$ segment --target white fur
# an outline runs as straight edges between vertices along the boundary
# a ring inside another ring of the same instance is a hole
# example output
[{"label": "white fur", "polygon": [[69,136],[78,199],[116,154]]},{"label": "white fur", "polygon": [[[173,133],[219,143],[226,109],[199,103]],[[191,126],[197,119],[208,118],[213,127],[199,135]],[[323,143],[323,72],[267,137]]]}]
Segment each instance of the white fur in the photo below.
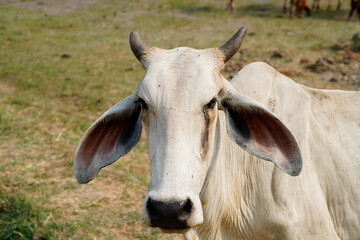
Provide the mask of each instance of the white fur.
[{"label": "white fur", "polygon": [[215,146],[219,152],[218,157],[213,161],[214,167],[208,172],[201,196],[202,201],[208,203],[203,206],[204,216],[204,223],[196,229],[200,239],[348,239],[360,239],[360,172],[360,92],[354,92],[318,90],[305,87],[294,82],[264,63],[252,63],[237,74],[232,81],[233,86],[240,92],[258,101],[269,108],[292,132],[299,142],[303,158],[303,169],[301,175],[294,178],[282,172],[272,164],[252,156],[234,144],[226,134],[224,115],[221,111],[219,117],[220,125],[217,138],[221,137],[221,144]]}]

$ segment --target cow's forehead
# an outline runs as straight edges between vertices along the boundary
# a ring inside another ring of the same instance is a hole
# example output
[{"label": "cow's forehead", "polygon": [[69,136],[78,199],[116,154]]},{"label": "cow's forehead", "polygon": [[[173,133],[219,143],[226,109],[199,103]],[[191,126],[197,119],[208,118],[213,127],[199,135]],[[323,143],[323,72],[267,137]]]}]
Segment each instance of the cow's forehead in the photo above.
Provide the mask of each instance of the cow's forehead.
[{"label": "cow's forehead", "polygon": [[168,50],[164,49],[154,48],[151,49],[151,54],[149,54],[149,60],[151,64],[157,64],[161,62],[166,61],[164,63],[172,64],[176,64],[181,63],[186,65],[190,65],[193,63],[206,63],[210,65],[215,65],[215,58],[221,58],[220,53],[217,49],[213,48],[205,49],[195,49],[187,47],[180,47]]},{"label": "cow's forehead", "polygon": [[222,55],[215,49],[208,49],[200,50],[184,47],[180,47],[169,50],[155,49],[149,55],[146,60],[147,64],[146,68],[147,72],[143,80],[140,84],[138,90],[141,97],[145,98],[149,101],[154,102],[172,102],[187,99],[193,103],[207,101],[213,97],[218,92],[220,83],[218,75],[223,66]]}]

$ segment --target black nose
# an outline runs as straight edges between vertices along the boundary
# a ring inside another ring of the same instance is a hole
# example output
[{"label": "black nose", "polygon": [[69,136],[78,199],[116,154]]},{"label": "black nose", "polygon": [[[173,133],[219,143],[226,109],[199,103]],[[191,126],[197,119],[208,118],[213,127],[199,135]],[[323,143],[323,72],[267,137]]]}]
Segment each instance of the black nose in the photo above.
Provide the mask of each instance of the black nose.
[{"label": "black nose", "polygon": [[149,199],[146,206],[147,207],[152,226],[155,227],[159,227],[165,229],[184,229],[188,228],[187,221],[192,210],[193,205],[189,198],[185,201],[173,201],[169,202],[157,201],[150,198]]}]

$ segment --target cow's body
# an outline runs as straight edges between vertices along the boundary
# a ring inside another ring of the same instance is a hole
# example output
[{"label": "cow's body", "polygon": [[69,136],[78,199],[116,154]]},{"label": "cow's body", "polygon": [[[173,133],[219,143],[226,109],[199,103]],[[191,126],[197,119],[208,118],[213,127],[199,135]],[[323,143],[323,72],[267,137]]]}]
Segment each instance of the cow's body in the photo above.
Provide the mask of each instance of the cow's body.
[{"label": "cow's body", "polygon": [[220,73],[226,62],[238,51],[247,29],[242,27],[228,42],[219,48],[199,50],[184,47],[167,50],[145,46],[136,32],[130,34],[131,49],[146,70],[146,74],[132,95],[119,102],[102,115],[86,132],[80,142],[75,155],[75,176],[80,183],[86,183],[95,177],[101,168],[107,166],[132,149],[139,142],[142,126],[146,129],[150,162],[151,178],[148,191],[144,201],[144,218],[147,225],[160,228],[164,231],[183,233],[186,239],[214,239],[218,240],[245,239],[287,239],[327,240],[336,239],[360,239],[360,125],[360,92],[315,90],[297,84],[264,63],[253,63],[241,70],[230,83]]},{"label": "cow's body", "polygon": [[287,125],[299,142],[303,157],[303,167],[302,174],[295,178],[287,175],[270,163],[254,157],[237,146],[226,134],[224,114],[220,111],[219,122],[219,153],[212,170],[206,178],[206,184],[202,191],[201,200],[204,204],[204,223],[197,229],[200,239],[312,239],[316,240],[339,239],[360,239],[360,136],[360,92],[353,92],[320,90],[308,88],[294,82],[264,63],[253,63],[247,66],[234,77],[232,83],[238,91],[256,100],[265,106]]}]

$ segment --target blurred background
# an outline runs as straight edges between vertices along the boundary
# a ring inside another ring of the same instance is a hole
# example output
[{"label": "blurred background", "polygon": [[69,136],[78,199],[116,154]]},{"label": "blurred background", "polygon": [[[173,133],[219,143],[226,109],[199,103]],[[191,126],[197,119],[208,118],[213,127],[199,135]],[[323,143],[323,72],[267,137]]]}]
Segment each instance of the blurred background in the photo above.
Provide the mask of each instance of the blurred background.
[{"label": "blurred background", "polygon": [[289,12],[283,13],[283,0],[235,0],[233,12],[226,10],[227,0],[6,0],[0,0],[0,239],[181,239],[179,235],[166,235],[145,226],[142,221],[142,204],[150,178],[145,134],[135,149],[112,165],[103,169],[95,179],[86,185],[77,184],[73,174],[73,155],[80,138],[93,121],[114,104],[132,93],[144,75],[143,68],[133,55],[128,44],[128,37],[131,30],[137,30],[146,44],[166,48],[185,46],[202,49],[222,46],[242,25],[249,28],[241,49],[226,66],[222,73],[229,80],[245,65],[254,61],[265,61],[300,84],[312,87],[332,89],[360,90],[360,22],[355,13],[348,22],[351,0],[343,0],[340,11],[336,9],[337,1],[333,1],[332,9],[327,10],[328,0],[320,0],[320,9],[307,16],[290,18]]}]

